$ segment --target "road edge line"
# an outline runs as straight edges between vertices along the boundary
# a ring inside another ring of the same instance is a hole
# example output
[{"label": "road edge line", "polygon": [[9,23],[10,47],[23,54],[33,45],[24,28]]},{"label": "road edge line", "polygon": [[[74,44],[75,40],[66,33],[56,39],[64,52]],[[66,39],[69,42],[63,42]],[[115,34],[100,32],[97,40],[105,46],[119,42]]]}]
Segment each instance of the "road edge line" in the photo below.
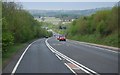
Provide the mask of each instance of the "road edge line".
[{"label": "road edge line", "polygon": [[[96,72],[88,68],[87,67],[75,61],[76,61],[70,58],[69,57],[59,52],[60,52],[53,48],[52,46],[49,45],[49,43],[47,42],[49,38],[50,39],[49,37],[48,39],[45,40],[45,42],[46,44],[50,50],[56,50],[56,51],[53,52],[59,53],[59,55],[62,55],[62,57],[66,58],[66,60],[69,60],[69,62],[76,64],[77,65],[77,64],[79,65],[82,66],[82,67],[79,67],[83,69],[83,67],[86,68],[83,70],[85,72],[84,70],[87,69],[86,72],[87,72],[87,70],[91,72],[96,74],[99,75],[98,73],[95,72]],[[75,63],[74,62],[75,62]]]},{"label": "road edge line", "polygon": [[13,69],[12,72],[12,74],[10,75],[14,75],[14,74],[16,71],[22,59],[29,48],[32,44],[36,42],[35,40],[34,42],[33,42],[27,46],[27,47],[20,57]]}]

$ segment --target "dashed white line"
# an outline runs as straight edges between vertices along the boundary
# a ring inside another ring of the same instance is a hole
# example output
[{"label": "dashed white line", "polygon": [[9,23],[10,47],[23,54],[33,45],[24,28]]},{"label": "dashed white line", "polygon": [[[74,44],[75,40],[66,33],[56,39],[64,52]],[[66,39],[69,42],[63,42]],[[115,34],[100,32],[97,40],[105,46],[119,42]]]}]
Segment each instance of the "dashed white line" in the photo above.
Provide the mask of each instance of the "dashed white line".
[{"label": "dashed white line", "polygon": [[65,62],[64,64],[76,75],[77,75],[75,71],[73,70],[71,69],[73,68],[69,67]]},{"label": "dashed white line", "polygon": [[55,54],[58,58],[59,60],[63,60],[59,57],[61,56],[59,56],[56,54]]},{"label": "dashed white line", "polygon": [[[45,42],[49,49],[54,51],[54,53],[55,53],[68,61],[73,64],[80,68],[80,69],[86,73],[91,74],[89,75],[94,75],[91,73],[97,74],[95,75],[99,75],[99,74],[92,70],[81,64],[72,59],[65,55],[61,53],[55,49],[51,46],[49,44],[47,41],[49,40],[47,38]],[[77,66],[77,64],[78,64],[78,65]],[[81,66],[78,66],[79,65]],[[85,68],[85,69],[84,70],[84,68]],[[90,72],[89,73],[89,71],[90,71]]]}]

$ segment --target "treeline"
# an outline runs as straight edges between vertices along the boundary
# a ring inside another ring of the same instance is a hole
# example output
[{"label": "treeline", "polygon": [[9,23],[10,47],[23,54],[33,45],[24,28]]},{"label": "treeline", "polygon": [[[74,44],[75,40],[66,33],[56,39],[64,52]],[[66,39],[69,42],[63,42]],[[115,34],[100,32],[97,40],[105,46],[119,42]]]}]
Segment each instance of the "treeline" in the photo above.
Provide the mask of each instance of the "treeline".
[{"label": "treeline", "polygon": [[[2,2],[0,0],[0,43],[2,43]],[[1,44],[0,46],[1,48]]]},{"label": "treeline", "polygon": [[118,17],[119,15],[117,14],[120,14],[118,10],[120,9],[120,7],[114,6],[116,7],[114,7],[110,10],[103,10],[99,11],[94,14],[93,14],[90,16],[85,16],[81,17],[78,19],[74,20],[70,26],[70,27],[67,32],[68,32],[68,38],[69,38],[81,41],[96,43],[103,44],[107,45],[114,46],[118,47],[119,40],[118,39]]},{"label": "treeline", "polygon": [[10,46],[15,44],[18,43],[23,43],[33,39],[42,37],[48,35],[50,34],[46,31],[47,30],[41,28],[42,23],[38,22],[39,21],[34,20],[34,17],[26,11],[21,8],[23,7],[19,4],[17,4],[13,2],[3,2],[2,5],[2,45],[3,53],[7,51]]}]

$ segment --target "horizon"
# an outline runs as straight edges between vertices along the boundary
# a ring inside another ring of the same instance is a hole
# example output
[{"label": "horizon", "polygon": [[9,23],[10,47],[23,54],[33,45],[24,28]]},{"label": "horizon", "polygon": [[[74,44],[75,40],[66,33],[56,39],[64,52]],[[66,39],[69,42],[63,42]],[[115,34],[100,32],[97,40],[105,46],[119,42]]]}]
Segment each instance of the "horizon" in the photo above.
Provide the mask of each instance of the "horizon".
[{"label": "horizon", "polygon": [[91,9],[104,8],[111,7],[115,6],[117,2],[21,2],[22,6],[23,4],[23,9],[28,10],[87,10]]},{"label": "horizon", "polygon": [[[74,11],[72,10],[77,11],[83,11],[79,9],[64,9],[66,10],[62,9],[24,9],[27,10],[37,10],[50,11]],[[91,10],[94,9],[92,10],[96,9],[107,8],[113,8],[111,7],[99,7],[101,8],[97,8],[85,9],[82,10]]]}]

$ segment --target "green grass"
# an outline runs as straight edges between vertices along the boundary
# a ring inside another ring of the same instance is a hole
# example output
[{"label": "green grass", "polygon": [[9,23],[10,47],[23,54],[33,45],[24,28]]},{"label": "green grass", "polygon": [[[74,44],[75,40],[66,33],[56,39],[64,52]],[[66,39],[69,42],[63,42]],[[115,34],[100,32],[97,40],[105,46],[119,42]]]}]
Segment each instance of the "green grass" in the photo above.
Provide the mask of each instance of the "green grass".
[{"label": "green grass", "polygon": [[2,61],[3,65],[9,60],[10,60],[11,57],[20,50],[26,46],[26,43],[18,43],[20,44],[16,44],[10,47],[9,48],[9,49],[6,53],[2,54]]},{"label": "green grass", "polygon": [[38,39],[39,38],[36,38],[32,40],[25,43],[17,43],[9,47],[9,50],[5,53],[3,54],[2,52],[2,65],[4,68],[6,64],[7,65],[12,58],[13,56],[14,58],[14,55],[18,53],[23,49],[30,43]]},{"label": "green grass", "polygon": [[79,41],[92,43],[104,45],[116,47],[118,47],[118,42],[119,44],[118,39],[118,35],[117,34],[113,34],[105,37],[99,37],[101,36],[97,34],[94,34],[90,35],[81,35],[69,36],[68,38],[70,39]]}]

